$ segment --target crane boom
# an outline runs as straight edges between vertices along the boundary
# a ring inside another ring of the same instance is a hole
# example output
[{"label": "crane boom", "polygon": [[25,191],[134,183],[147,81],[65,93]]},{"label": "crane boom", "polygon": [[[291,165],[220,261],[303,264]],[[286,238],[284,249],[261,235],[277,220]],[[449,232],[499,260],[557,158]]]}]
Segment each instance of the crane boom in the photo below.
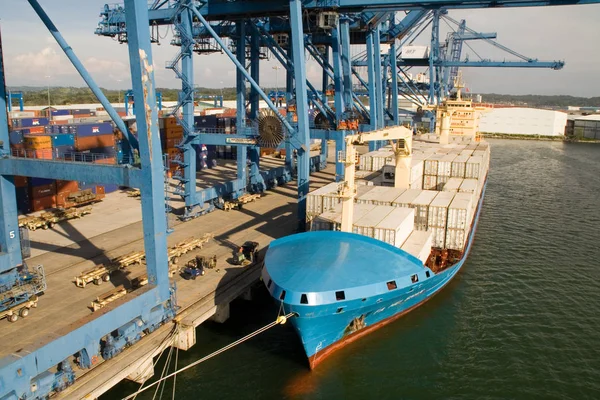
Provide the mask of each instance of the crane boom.
[{"label": "crane boom", "polygon": [[346,144],[346,152],[338,152],[338,161],[344,164],[344,181],[339,194],[342,201],[341,231],[346,232],[352,232],[354,199],[356,194],[355,179],[356,151],[354,143],[363,143],[373,141],[390,140],[396,161],[395,172],[395,187],[408,189],[410,182],[410,172],[412,157],[412,131],[404,126],[393,126],[373,131],[346,136],[345,140]]}]

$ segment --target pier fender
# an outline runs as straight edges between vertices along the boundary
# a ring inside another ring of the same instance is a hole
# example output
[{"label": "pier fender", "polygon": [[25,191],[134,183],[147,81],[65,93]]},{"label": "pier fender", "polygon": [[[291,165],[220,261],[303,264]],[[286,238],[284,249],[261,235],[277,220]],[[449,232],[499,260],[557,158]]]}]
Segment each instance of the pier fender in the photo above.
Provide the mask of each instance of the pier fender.
[{"label": "pier fender", "polygon": [[131,374],[127,376],[127,379],[141,384],[143,383],[154,375],[154,367],[153,360],[151,357],[143,361],[139,366],[136,367],[136,368]]},{"label": "pier fender", "polygon": [[174,346],[179,349],[186,351],[196,344],[196,328],[192,325],[186,325],[180,324],[178,327],[178,331]]},{"label": "pier fender", "polygon": [[230,307],[229,303],[224,303],[226,304],[221,304],[216,306],[216,311],[214,315],[210,318],[213,321],[218,323],[222,323],[226,322],[229,318],[230,314]]}]

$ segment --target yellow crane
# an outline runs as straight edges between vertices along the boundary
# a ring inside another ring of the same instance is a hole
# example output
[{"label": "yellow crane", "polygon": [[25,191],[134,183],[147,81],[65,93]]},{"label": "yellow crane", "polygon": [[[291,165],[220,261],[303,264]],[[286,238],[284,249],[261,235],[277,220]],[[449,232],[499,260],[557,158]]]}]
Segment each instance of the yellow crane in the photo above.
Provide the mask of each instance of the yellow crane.
[{"label": "yellow crane", "polygon": [[412,131],[402,126],[395,126],[368,132],[346,136],[345,140],[346,144],[346,152],[340,151],[337,156],[339,162],[344,163],[344,182],[340,186],[339,195],[341,199],[342,207],[341,232],[352,232],[353,212],[354,199],[356,194],[355,180],[356,150],[354,143],[363,143],[373,141],[390,141],[395,157],[395,187],[399,188],[408,189],[410,182],[410,174],[412,158],[412,139],[413,135]]}]

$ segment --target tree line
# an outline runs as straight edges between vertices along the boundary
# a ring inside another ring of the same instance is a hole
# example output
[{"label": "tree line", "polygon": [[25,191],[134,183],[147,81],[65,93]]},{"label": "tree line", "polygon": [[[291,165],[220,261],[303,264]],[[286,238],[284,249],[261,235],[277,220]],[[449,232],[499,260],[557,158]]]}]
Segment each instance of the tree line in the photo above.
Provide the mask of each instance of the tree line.
[{"label": "tree line", "polygon": [[[592,97],[588,98],[563,95],[546,96],[542,95],[506,95],[505,94],[481,94],[483,102],[488,103],[503,104],[519,106],[550,108],[565,108],[569,106],[600,107],[600,97]],[[49,87],[51,105],[61,105],[97,103],[99,102],[88,87]],[[23,91],[24,101],[26,106],[48,105],[48,88],[23,86],[9,88],[10,91]],[[199,88],[198,93],[202,95],[212,96],[223,95],[224,100],[236,100],[236,88],[225,88],[221,89],[207,88]],[[111,103],[123,102],[125,91],[101,89]],[[157,91],[162,93],[163,101],[177,101],[179,89],[165,88],[157,88]],[[268,93],[272,88],[263,89]]]}]

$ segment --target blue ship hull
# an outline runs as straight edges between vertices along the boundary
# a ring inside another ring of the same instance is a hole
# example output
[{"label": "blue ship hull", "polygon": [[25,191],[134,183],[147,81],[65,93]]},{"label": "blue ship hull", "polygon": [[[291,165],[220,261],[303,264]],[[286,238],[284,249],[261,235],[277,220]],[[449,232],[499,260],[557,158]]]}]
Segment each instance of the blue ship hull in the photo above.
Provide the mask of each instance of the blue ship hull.
[{"label": "blue ship hull", "polygon": [[[335,350],[391,322],[423,304],[450,282],[463,266],[472,245],[485,192],[484,184],[464,253],[459,261],[438,273],[434,273],[411,256],[404,252],[403,267],[409,266],[403,273],[381,277],[380,282],[361,286],[356,279],[343,275],[342,267],[348,270],[349,264],[361,266],[355,273],[362,275],[361,267],[366,275],[382,262],[377,256],[380,252],[360,247],[371,245],[368,241],[378,242],[382,252],[395,252],[384,243],[368,238],[357,239],[357,235],[339,232],[326,232],[330,236],[314,235],[320,232],[295,235],[278,241],[284,241],[280,246],[275,240],[266,255],[263,279],[272,296],[281,303],[285,312],[297,314],[290,321],[300,335],[311,369]],[[324,242],[332,244],[346,241],[350,244],[331,251],[334,252],[349,252],[348,257],[341,260],[328,261],[322,267],[314,267],[308,277],[301,276],[297,270],[306,269],[309,262],[314,263],[314,253],[323,254],[318,247],[313,253],[313,258],[307,258],[291,245],[298,240],[302,246],[318,246]],[[301,260],[295,265],[290,262],[282,267],[282,260],[277,257],[278,246],[288,252],[290,258],[297,257]],[[400,254],[382,254],[394,265],[394,257],[400,257]],[[364,252],[369,253],[367,260],[359,259]],[[340,281],[341,285],[337,287],[328,283]],[[351,249],[358,246],[360,250],[353,254]],[[326,269],[333,263],[332,271]],[[273,257],[268,253],[273,250]],[[330,292],[335,293],[333,298]]]}]

